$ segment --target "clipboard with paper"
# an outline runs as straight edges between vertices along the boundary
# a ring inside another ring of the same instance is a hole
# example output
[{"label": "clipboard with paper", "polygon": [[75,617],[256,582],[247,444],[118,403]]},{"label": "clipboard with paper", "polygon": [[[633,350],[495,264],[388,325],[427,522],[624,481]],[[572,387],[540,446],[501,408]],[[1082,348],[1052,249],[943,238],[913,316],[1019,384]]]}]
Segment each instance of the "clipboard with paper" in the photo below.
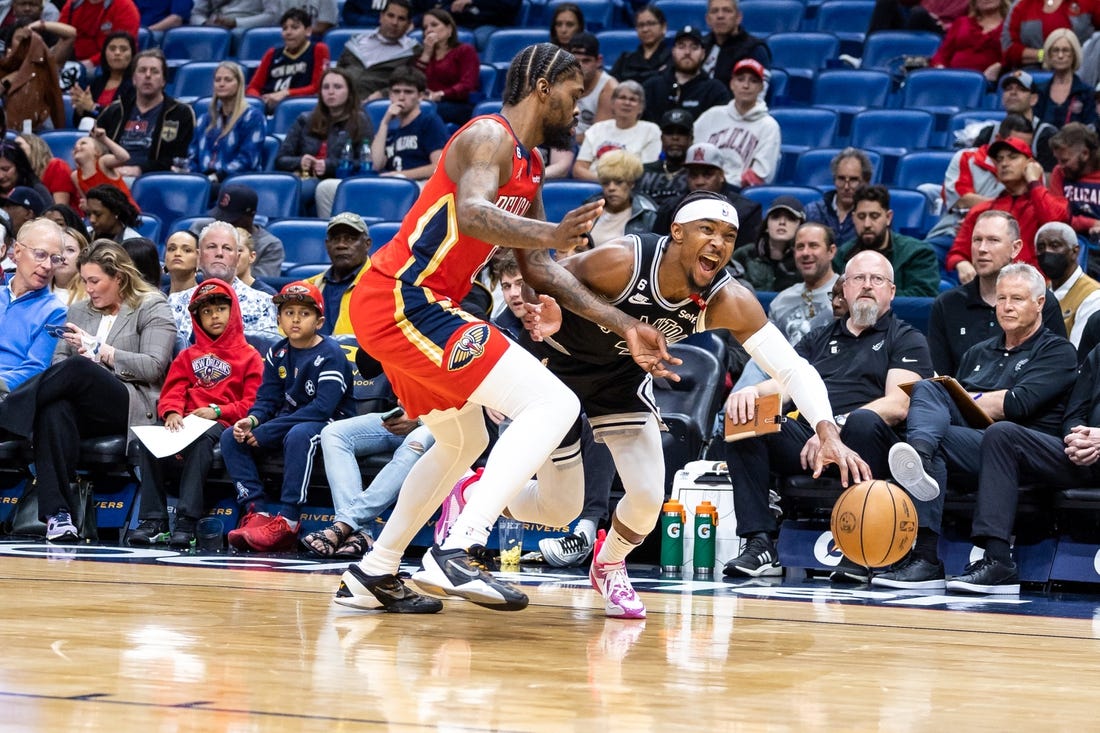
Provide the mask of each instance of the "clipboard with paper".
[{"label": "clipboard with paper", "polygon": [[[957,406],[970,427],[981,429],[987,428],[994,422],[956,379],[950,376],[936,376],[923,381],[930,381],[942,383]],[[918,382],[909,382],[898,385],[906,394],[911,396],[913,386]]]},{"label": "clipboard with paper", "polygon": [[727,413],[725,417],[724,430],[724,441],[729,442],[779,432],[782,424],[787,418],[781,413],[782,403],[782,395],[777,393],[756,397],[755,403],[754,420],[744,423],[733,423]]}]

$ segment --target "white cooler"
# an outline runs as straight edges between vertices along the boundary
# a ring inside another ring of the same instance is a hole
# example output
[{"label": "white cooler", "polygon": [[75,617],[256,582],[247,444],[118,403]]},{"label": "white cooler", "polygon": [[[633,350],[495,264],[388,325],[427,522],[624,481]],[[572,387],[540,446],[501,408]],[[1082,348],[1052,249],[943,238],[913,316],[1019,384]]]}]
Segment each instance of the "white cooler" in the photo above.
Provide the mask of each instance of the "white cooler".
[{"label": "white cooler", "polygon": [[686,516],[683,534],[684,540],[684,574],[691,573],[693,565],[694,527],[696,508],[702,501],[708,501],[716,507],[718,518],[715,534],[716,543],[714,577],[720,580],[725,563],[739,554],[741,549],[741,541],[736,532],[736,520],[734,512],[733,490],[725,462],[698,460],[689,463],[674,475],[671,498],[679,501],[684,507]]}]

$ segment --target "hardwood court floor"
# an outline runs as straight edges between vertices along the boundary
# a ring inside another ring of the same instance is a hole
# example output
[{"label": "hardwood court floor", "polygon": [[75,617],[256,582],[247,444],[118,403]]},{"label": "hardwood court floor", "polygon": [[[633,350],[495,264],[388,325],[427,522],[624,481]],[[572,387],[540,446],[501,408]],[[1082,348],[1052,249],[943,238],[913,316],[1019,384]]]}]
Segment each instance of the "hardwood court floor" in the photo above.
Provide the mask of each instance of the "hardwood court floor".
[{"label": "hardwood court floor", "polygon": [[[414,617],[353,612],[330,603],[339,576],[319,565],[314,572],[288,572],[0,556],[4,627],[0,650],[0,731],[108,730],[112,733],[206,731],[586,731],[594,733],[653,731],[1083,731],[1100,729],[1096,703],[1100,680],[1100,627],[1093,621],[1097,598],[1086,600],[1083,618],[1019,615],[1012,605],[962,613],[930,598],[900,597],[901,606],[865,605],[874,595],[834,595],[825,585],[777,588],[801,600],[751,597],[724,583],[668,585],[665,592],[645,592],[650,617],[643,623],[606,619],[597,596],[576,576],[523,574],[533,605],[521,613],[495,613],[464,602],[449,602],[442,614]],[[765,583],[740,590],[768,595],[778,589]],[[878,601],[900,602],[889,594],[878,594]]]}]

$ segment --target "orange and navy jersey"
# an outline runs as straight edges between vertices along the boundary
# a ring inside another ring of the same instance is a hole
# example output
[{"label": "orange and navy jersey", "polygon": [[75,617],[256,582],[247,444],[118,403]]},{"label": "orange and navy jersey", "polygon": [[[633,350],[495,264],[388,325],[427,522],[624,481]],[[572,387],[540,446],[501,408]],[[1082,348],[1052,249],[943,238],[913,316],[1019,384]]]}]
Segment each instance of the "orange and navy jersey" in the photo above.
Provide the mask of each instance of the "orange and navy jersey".
[{"label": "orange and navy jersey", "polygon": [[505,127],[513,141],[514,153],[510,178],[498,191],[496,206],[518,216],[526,216],[537,197],[543,175],[543,164],[539,154],[527,149],[519,142],[506,119],[499,115],[488,115],[473,119],[453,136],[444,149],[438,166],[404,220],[396,236],[371,257],[371,269],[415,288],[425,288],[437,296],[460,302],[470,290],[475,275],[490,259],[496,250],[495,246],[460,233],[456,210],[457,183],[448,177],[445,163],[452,141],[470,125],[481,119],[491,119]]}]

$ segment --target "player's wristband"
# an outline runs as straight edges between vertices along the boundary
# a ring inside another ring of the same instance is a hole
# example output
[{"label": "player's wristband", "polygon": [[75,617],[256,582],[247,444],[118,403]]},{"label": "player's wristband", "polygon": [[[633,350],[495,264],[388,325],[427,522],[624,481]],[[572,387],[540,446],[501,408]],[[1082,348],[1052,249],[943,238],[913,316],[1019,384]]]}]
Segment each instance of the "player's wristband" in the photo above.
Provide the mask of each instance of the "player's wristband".
[{"label": "player's wristband", "polygon": [[259,422],[257,418],[253,415],[248,415],[251,427],[254,428],[258,426]]},{"label": "player's wristband", "polygon": [[208,406],[215,412],[216,418],[222,418],[222,409],[216,404],[212,403]]}]

